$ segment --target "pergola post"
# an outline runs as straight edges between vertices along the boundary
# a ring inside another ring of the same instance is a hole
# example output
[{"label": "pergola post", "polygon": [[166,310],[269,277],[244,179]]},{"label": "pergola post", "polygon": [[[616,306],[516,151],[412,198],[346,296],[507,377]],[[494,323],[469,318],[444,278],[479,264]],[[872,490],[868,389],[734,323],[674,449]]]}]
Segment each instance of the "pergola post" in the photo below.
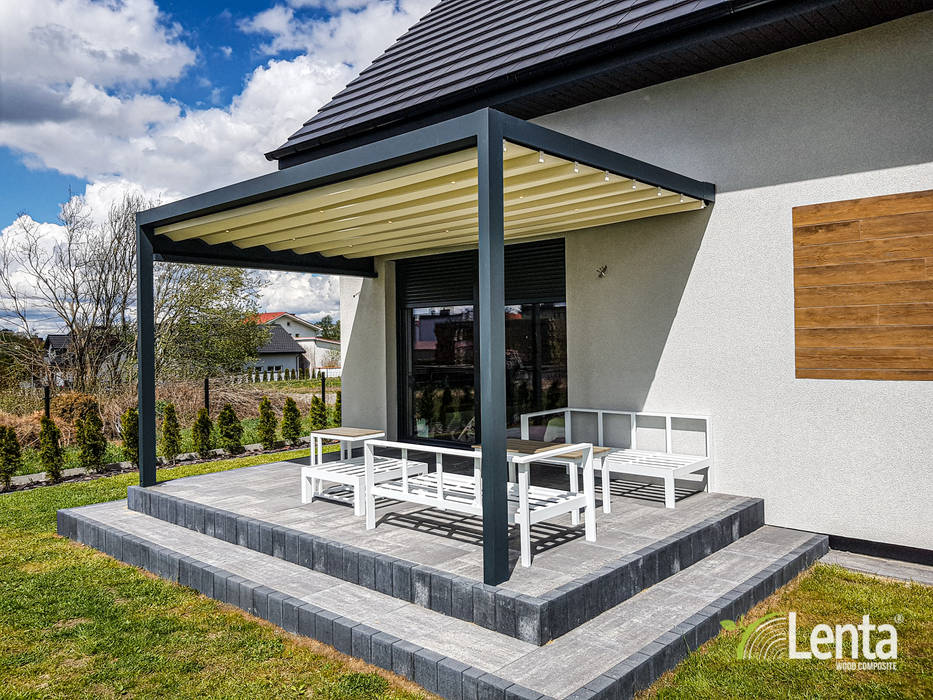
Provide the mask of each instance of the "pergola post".
[{"label": "pergola post", "polygon": [[509,579],[509,567],[507,486],[508,478],[506,443],[504,279],[503,134],[497,114],[489,113],[477,136],[478,158],[478,278],[479,402],[482,451],[482,479],[484,579],[486,584],[495,585]]},{"label": "pergola post", "polygon": [[155,348],[154,299],[153,254],[152,244],[141,225],[137,224],[137,336],[138,375],[137,383],[139,426],[139,462],[140,482],[141,486],[153,486],[156,482]]}]

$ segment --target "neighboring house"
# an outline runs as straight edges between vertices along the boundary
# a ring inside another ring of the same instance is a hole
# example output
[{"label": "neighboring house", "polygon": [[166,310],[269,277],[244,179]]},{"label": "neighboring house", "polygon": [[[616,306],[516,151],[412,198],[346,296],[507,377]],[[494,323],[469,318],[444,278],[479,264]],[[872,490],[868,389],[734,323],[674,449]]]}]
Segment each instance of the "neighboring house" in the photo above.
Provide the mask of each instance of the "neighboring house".
[{"label": "neighboring house", "polygon": [[258,324],[264,324],[268,325],[273,324],[280,326],[290,335],[295,338],[299,337],[318,336],[321,330],[320,326],[307,321],[293,314],[286,312],[266,312],[258,315],[257,320]]},{"label": "neighboring house", "polygon": [[303,369],[304,348],[280,325],[272,324],[270,328],[269,340],[258,350],[258,359],[254,366],[261,371],[273,373],[280,373],[287,370],[295,371]]},{"label": "neighboring house", "polygon": [[[281,171],[144,212],[138,221],[160,259],[340,274],[344,423],[386,429],[391,439],[473,439],[469,431],[420,418],[441,399],[460,425],[469,426],[475,399],[504,458],[504,432],[528,408],[556,405],[693,414],[712,418],[713,491],[765,498],[767,523],[897,548],[933,550],[933,471],[933,138],[933,15],[927,2],[725,2],[527,2],[509,4],[444,0],[269,156]],[[144,483],[155,483],[155,456],[144,457]],[[479,304],[481,297],[508,308],[508,319]],[[141,382],[155,374],[141,352]]]},{"label": "neighboring house", "polygon": [[295,339],[304,350],[304,358],[305,366],[312,369],[337,368],[341,367],[340,356],[340,341],[315,336],[317,337],[299,337]]},{"label": "neighboring house", "polygon": [[320,337],[321,327],[288,312],[267,312],[258,315],[258,323],[267,325],[280,327],[302,347],[303,356],[300,360],[300,369],[340,368],[340,341]]}]

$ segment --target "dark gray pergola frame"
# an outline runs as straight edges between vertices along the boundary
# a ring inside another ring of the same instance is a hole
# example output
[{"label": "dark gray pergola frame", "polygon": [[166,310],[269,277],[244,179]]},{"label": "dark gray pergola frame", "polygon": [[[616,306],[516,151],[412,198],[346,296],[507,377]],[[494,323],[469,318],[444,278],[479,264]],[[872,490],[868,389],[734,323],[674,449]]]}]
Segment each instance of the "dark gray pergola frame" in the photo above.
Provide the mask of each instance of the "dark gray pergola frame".
[{"label": "dark gray pergola frame", "polygon": [[197,240],[174,242],[167,237],[153,235],[156,227],[274,198],[475,146],[478,152],[478,268],[479,404],[481,439],[484,458],[483,517],[484,581],[495,585],[509,578],[508,539],[508,511],[505,484],[507,480],[505,361],[504,236],[503,140],[618,174],[711,203],[716,195],[714,186],[487,108],[462,116],[138,213],[137,218],[138,279],[138,335],[139,465],[141,486],[156,484],[155,345],[153,261],[163,261],[369,277],[376,276],[373,258],[351,259],[285,251],[274,252],[264,247],[241,249],[231,244],[210,245]]}]

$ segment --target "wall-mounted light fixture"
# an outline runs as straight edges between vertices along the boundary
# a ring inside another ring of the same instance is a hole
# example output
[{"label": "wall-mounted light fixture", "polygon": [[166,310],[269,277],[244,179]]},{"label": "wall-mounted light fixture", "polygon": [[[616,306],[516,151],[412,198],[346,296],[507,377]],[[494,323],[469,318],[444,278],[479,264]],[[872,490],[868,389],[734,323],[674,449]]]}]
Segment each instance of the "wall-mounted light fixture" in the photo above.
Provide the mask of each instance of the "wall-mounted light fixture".
[{"label": "wall-mounted light fixture", "polygon": [[602,278],[606,277],[608,269],[608,265],[603,265],[596,268],[597,277]]}]

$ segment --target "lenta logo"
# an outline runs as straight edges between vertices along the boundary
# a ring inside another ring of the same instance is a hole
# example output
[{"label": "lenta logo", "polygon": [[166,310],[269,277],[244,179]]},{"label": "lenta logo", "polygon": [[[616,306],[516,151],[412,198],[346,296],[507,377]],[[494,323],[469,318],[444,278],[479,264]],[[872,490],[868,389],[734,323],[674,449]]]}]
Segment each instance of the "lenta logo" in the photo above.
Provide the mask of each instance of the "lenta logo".
[{"label": "lenta logo", "polygon": [[[838,624],[834,626],[822,623],[814,626],[809,636],[809,649],[797,647],[797,617],[794,611],[783,616],[778,613],[772,613],[756,621],[744,629],[736,652],[737,659],[769,659],[784,658],[796,660],[818,659],[822,660],[837,659],[837,669],[843,670],[896,669],[897,649],[897,629],[891,624],[873,625],[869,615],[864,615],[861,624]],[[729,619],[721,623],[724,629],[731,630],[737,629],[737,624]],[[849,653],[845,654],[847,646]]]}]

